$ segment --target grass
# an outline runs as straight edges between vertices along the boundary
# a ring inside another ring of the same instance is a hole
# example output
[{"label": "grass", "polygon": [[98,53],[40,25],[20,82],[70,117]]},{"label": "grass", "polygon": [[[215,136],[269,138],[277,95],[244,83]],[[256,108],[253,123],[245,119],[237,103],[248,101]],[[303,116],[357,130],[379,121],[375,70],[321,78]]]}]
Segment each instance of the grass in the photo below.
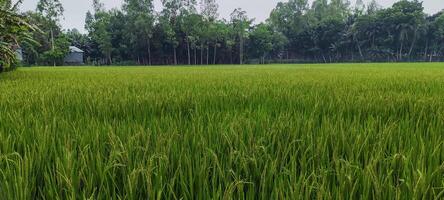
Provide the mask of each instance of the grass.
[{"label": "grass", "polygon": [[194,67],[112,68],[21,68],[14,72],[0,75],[0,199],[204,199],[444,199],[444,64],[399,64],[358,64]]}]

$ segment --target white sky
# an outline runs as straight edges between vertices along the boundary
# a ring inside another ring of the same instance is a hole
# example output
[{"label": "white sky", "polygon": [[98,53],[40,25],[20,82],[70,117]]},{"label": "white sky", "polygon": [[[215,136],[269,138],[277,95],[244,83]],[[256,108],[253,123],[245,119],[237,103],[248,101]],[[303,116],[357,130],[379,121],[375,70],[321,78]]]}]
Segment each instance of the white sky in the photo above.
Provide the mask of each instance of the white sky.
[{"label": "white sky", "polygon": [[[219,12],[222,18],[229,18],[230,13],[236,8],[241,8],[247,11],[248,16],[256,19],[256,22],[261,22],[267,19],[272,9],[276,6],[277,2],[284,1],[286,0],[217,0],[219,4]],[[86,12],[92,7],[92,0],[61,0],[65,10],[64,17],[61,21],[62,27],[66,29],[77,28],[80,32],[85,32],[84,27],[84,21]],[[432,14],[444,9],[444,0],[423,0],[423,4],[427,13]],[[123,1],[124,0],[102,0],[102,1],[108,9],[120,7]],[[22,10],[35,10],[38,0],[25,0],[22,6]],[[390,6],[398,0],[376,0],[381,6],[386,7]],[[161,5],[160,0],[155,0],[156,9],[159,10]],[[356,0],[350,0],[350,2],[354,2]],[[369,0],[363,0],[368,2]]]}]

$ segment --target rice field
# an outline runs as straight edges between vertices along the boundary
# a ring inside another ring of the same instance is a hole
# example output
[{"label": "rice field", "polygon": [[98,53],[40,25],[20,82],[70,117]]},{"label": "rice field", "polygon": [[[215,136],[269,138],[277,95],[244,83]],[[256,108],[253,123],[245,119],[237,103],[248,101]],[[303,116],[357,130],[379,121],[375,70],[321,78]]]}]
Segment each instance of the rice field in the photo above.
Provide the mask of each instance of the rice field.
[{"label": "rice field", "polygon": [[20,68],[14,72],[0,74],[0,199],[234,199],[444,199],[444,63],[405,63],[399,64],[268,65],[259,66],[177,67],[123,67],[101,68],[96,67]]}]

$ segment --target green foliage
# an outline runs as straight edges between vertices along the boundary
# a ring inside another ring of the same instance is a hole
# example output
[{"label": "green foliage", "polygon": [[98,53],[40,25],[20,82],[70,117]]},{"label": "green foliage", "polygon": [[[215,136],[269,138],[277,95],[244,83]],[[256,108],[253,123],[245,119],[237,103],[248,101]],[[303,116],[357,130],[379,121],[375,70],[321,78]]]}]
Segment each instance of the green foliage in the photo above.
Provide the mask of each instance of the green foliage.
[{"label": "green foliage", "polygon": [[272,50],[273,46],[271,36],[272,38],[272,34],[270,30],[267,26],[263,24],[259,24],[250,35],[251,42],[254,44],[250,44],[255,47],[252,51],[255,51],[255,56],[264,56],[269,52]]},{"label": "green foliage", "polygon": [[[93,11],[87,13],[85,24],[88,34],[62,32],[58,21],[64,10],[59,0],[40,0],[37,7],[37,13],[28,12],[26,15],[31,19],[31,23],[40,27],[45,34],[33,33],[31,37],[39,43],[23,44],[27,64],[38,64],[59,63],[63,52],[56,49],[55,41],[59,38],[68,38],[71,44],[84,49],[87,62],[100,65],[126,62],[144,65],[159,64],[190,64],[243,63],[249,60],[260,59],[263,63],[266,59],[287,62],[295,60],[310,62],[371,61],[432,61],[444,59],[442,32],[444,25],[440,18],[441,12],[429,17],[424,13],[422,3],[417,0],[400,0],[391,7],[383,9],[373,0],[367,6],[360,0],[354,8],[350,8],[350,2],[346,0],[316,0],[310,5],[308,0],[293,0],[278,3],[271,13],[269,19],[263,24],[254,25],[252,21],[242,9],[237,9],[231,14],[229,22],[219,19],[218,6],[215,0],[200,0],[200,9],[197,9],[197,0],[162,0],[163,9],[159,14],[154,11],[152,0],[126,0],[121,9],[106,10],[100,0],[93,0]],[[12,55],[11,51],[2,55]]]},{"label": "green foliage", "polygon": [[32,12],[30,11],[25,14],[33,25],[37,26],[42,31],[33,33],[32,36],[36,43],[26,44],[23,45],[24,55],[25,62],[30,65],[63,65],[64,58],[68,52],[70,43],[68,37],[62,31],[59,22],[60,17],[63,16],[64,9],[59,0],[40,0],[37,5],[37,12]]},{"label": "green foliage", "polygon": [[[59,61],[60,57],[64,57],[64,55],[60,55],[64,52],[64,50],[57,49],[60,44],[56,44],[56,40],[60,40],[61,39],[56,37],[55,29],[60,29],[58,23],[61,16],[63,16],[64,8],[59,0],[39,0],[37,5],[37,9],[38,13],[42,15],[45,19],[50,22],[48,26],[44,26],[44,28],[49,35],[49,42],[51,46],[50,50],[44,51],[41,58],[46,59],[51,59],[49,60],[45,60],[50,62],[55,66]],[[68,46],[65,47],[68,48]]]},{"label": "green foliage", "polygon": [[294,58],[303,58],[313,61],[329,62],[365,60],[374,61],[390,61],[423,60],[428,56],[436,56],[442,58],[444,56],[442,51],[438,53],[430,53],[433,41],[439,41],[434,39],[426,41],[431,30],[428,26],[432,24],[426,20],[426,15],[423,11],[422,3],[416,0],[403,0],[396,3],[391,7],[382,10],[373,0],[368,6],[364,6],[362,2],[354,9],[350,9],[348,1],[338,0],[331,1],[321,0],[315,0],[309,10],[307,1],[290,0],[286,3],[280,3],[272,13],[269,21],[274,28],[282,32],[289,40],[287,51]]},{"label": "green foliage", "polygon": [[238,40],[239,50],[239,63],[243,65],[244,55],[244,46],[245,40],[248,36],[248,29],[249,29],[251,25],[253,20],[249,19],[246,12],[240,8],[237,8],[230,14],[233,31],[237,36],[236,39]]},{"label": "green foliage", "polygon": [[369,64],[303,65],[299,66],[281,65],[239,67],[235,66],[208,67],[144,68],[115,67],[109,68],[21,68],[15,72],[0,75],[0,123],[0,196],[5,199],[251,199],[442,199],[444,192],[444,147],[443,122],[444,104],[444,70],[441,64]]},{"label": "green foliage", "polygon": [[55,39],[54,44],[54,49],[50,49],[47,51],[43,52],[40,58],[41,59],[40,63],[48,65],[51,65],[55,63],[57,65],[63,65],[65,56],[68,55],[70,42],[68,38],[64,36],[62,36]]},{"label": "green foliage", "polygon": [[151,64],[151,41],[150,41],[153,36],[154,22],[155,22],[154,7],[152,0],[126,0],[123,8],[127,15],[125,19],[129,21],[126,24],[126,31],[130,40],[130,46],[134,49],[133,55],[140,56],[141,52],[148,52],[144,55],[141,55],[148,58],[148,63],[144,64]]},{"label": "green foliage", "polygon": [[29,13],[30,18],[43,29],[46,35],[33,34],[33,38],[42,45],[25,45],[25,58],[29,64],[44,64],[49,63],[42,58],[53,58],[44,52],[56,52],[54,42],[57,37],[68,37],[72,44],[84,50],[87,63],[99,65],[118,63],[135,63],[140,65],[163,64],[217,64],[250,63],[260,59],[263,64],[266,60],[281,62],[349,62],[388,61],[392,62],[411,61],[437,61],[444,60],[444,43],[441,31],[444,25],[439,19],[440,13],[430,16],[424,13],[423,4],[417,0],[400,0],[391,7],[382,9],[374,0],[365,5],[363,0],[358,0],[355,6],[351,8],[349,0],[292,0],[278,3],[267,21],[261,24],[254,24],[243,9],[235,9],[229,20],[219,19],[218,6],[215,0],[199,0],[199,6],[197,0],[162,0],[162,10],[158,13],[154,11],[153,0],[125,0],[121,8],[106,10],[100,0],[93,0],[93,9],[87,13],[85,27],[88,33],[74,35],[68,32],[62,32],[58,20],[63,13],[63,8],[58,0],[41,0],[38,7],[38,13]]},{"label": "green foliage", "polygon": [[97,63],[102,64],[112,64],[112,53],[114,49],[112,42],[112,33],[108,25],[112,23],[111,18],[112,14],[115,14],[120,11],[111,12],[107,12],[104,8],[104,6],[99,0],[95,0],[93,5],[94,9],[94,14],[88,11],[85,21],[86,22],[85,26],[89,33],[89,37],[96,43],[102,59]]},{"label": "green foliage", "polygon": [[[131,60],[141,65],[152,64],[216,64],[253,62],[260,59],[264,63],[268,60],[282,62],[291,62],[295,60],[304,62],[377,61],[431,61],[444,60],[443,43],[440,39],[439,26],[444,26],[434,20],[438,17],[428,16],[424,13],[422,4],[416,0],[403,0],[396,3],[391,7],[383,9],[373,0],[366,6],[362,0],[353,9],[348,0],[317,0],[312,2],[307,0],[292,0],[278,3],[271,13],[269,19],[263,24],[254,24],[245,11],[237,8],[231,15],[229,21],[218,19],[218,6],[215,0],[201,0],[199,10],[196,1],[180,0],[162,0],[163,7],[160,13],[154,13],[152,0],[126,0],[121,10],[104,11],[103,6],[99,11],[108,15],[106,23],[94,22],[95,16],[88,14],[87,27],[89,34],[91,51],[86,56],[93,60],[108,61],[101,64],[110,64],[113,60],[119,62]],[[90,27],[95,23],[96,29]]]},{"label": "green foliage", "polygon": [[57,21],[59,18],[59,17],[63,15],[64,9],[60,1],[58,0],[39,0],[38,4],[37,5],[37,10],[38,12],[43,14],[46,17],[51,20]]},{"label": "green foliage", "polygon": [[37,31],[37,28],[29,23],[27,18],[22,15],[17,13],[17,9],[22,1],[18,1],[14,4],[11,0],[2,0],[0,3],[0,73],[6,68],[14,67],[16,63],[17,65],[16,51],[20,46],[22,44],[26,44],[35,43],[30,32]]}]

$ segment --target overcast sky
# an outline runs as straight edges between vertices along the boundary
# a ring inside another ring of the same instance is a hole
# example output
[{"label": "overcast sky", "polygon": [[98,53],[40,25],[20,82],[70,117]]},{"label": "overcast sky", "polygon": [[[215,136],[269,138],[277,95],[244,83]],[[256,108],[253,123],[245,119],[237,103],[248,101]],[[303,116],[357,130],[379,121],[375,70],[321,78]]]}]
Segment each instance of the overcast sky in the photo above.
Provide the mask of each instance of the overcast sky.
[{"label": "overcast sky", "polygon": [[[219,11],[222,18],[228,18],[231,12],[236,8],[241,8],[247,11],[248,16],[256,19],[256,22],[262,22],[268,17],[272,9],[276,6],[277,2],[286,0],[217,0],[219,4]],[[65,10],[64,15],[64,19],[61,21],[63,28],[68,29],[76,28],[82,32],[84,32],[84,20],[86,12],[92,7],[92,0],[61,0]],[[444,0],[423,0],[426,13],[432,14],[444,9]],[[22,10],[35,10],[38,0],[25,0],[22,6]],[[102,0],[108,9],[120,7],[123,1],[124,0]],[[380,5],[385,7],[390,6],[398,0],[376,0]],[[156,10],[160,10],[160,0],[155,0]],[[350,2],[354,2],[356,0],[350,0]]]}]

